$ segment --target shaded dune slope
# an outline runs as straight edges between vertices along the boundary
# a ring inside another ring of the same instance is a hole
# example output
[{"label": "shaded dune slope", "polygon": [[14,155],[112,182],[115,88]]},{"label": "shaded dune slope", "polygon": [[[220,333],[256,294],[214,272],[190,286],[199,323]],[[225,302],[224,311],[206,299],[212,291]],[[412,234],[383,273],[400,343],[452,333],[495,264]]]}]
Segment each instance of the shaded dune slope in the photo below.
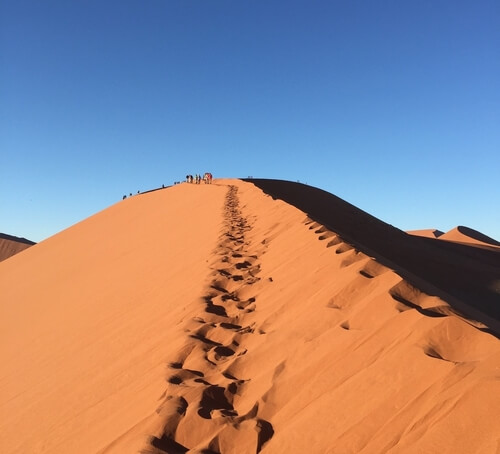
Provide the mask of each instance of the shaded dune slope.
[{"label": "shaded dune slope", "polygon": [[341,237],[378,261],[388,265],[424,291],[445,297],[460,311],[489,325],[499,333],[500,309],[500,255],[498,251],[483,250],[465,245],[410,235],[376,218],[335,196],[325,191],[298,183],[277,180],[247,179],[272,197],[281,199],[307,213],[311,218],[338,233]]},{"label": "shaded dune slope", "polygon": [[26,239],[6,234],[0,233],[0,261],[6,260],[8,258],[28,248],[36,243]]}]

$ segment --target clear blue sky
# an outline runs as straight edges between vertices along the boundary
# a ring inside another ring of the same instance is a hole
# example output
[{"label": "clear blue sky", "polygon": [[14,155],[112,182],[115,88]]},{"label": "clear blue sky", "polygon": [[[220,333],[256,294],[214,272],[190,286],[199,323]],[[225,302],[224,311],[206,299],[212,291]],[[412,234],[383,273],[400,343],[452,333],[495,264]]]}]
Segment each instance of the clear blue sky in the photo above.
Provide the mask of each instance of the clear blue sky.
[{"label": "clear blue sky", "polygon": [[325,189],[383,220],[405,230],[427,228],[449,229],[464,224],[500,240],[500,3],[496,0],[351,1],[237,0],[0,0],[0,232],[40,241],[122,199],[122,195],[173,183],[189,173],[211,171],[215,177],[258,177],[297,180]]}]

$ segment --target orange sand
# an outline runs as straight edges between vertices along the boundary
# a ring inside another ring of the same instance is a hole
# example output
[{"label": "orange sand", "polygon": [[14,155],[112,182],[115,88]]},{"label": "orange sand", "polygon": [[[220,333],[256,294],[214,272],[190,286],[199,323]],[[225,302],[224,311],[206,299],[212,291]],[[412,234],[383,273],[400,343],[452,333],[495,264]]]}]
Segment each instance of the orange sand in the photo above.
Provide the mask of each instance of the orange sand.
[{"label": "orange sand", "polygon": [[414,235],[426,237],[431,238],[438,238],[445,233],[436,229],[425,229],[423,230],[416,230],[408,231],[407,233]]},{"label": "orange sand", "polygon": [[[310,202],[304,185],[218,180],[212,185],[181,185],[129,198],[0,264],[1,314],[0,448],[2,453],[162,453],[166,452],[277,453],[472,453],[498,453],[500,428],[500,343],[494,334],[497,309],[491,303],[498,294],[492,276],[500,269],[498,252],[407,235],[351,209],[346,203],[337,201],[336,216],[348,223],[347,212],[360,217],[354,227],[334,223],[343,235],[322,224],[280,198],[299,203],[301,194]],[[445,271],[432,281],[415,250],[437,257]],[[387,234],[404,254],[394,254],[386,244]],[[308,213],[320,213],[322,198],[318,197]],[[460,276],[462,284],[455,293],[452,276]],[[474,304],[472,294],[483,295],[484,304]],[[458,269],[448,269],[447,254]],[[472,270],[480,269],[482,280]],[[427,293],[416,288],[419,282]]]}]

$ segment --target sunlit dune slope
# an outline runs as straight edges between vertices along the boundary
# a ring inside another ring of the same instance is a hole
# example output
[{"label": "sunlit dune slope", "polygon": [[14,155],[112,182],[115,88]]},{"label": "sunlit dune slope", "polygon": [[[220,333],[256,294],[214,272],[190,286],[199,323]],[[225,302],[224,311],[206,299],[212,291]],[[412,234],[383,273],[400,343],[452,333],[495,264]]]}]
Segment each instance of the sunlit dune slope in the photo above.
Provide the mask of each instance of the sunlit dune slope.
[{"label": "sunlit dune slope", "polygon": [[[408,235],[376,219],[328,193],[295,183],[266,180],[218,180],[212,185],[181,185],[129,198],[0,264],[1,314],[0,447],[6,453],[245,453],[471,453],[497,453],[500,428],[500,343],[495,334],[494,290],[490,282],[500,268],[494,251]],[[437,277],[425,270],[425,264],[437,271]],[[453,269],[448,269],[456,258],[463,260]]]},{"label": "sunlit dune slope", "polygon": [[3,452],[89,453],[98,451],[142,420],[150,417],[163,390],[166,363],[182,332],[181,320],[190,315],[189,308],[200,292],[208,272],[208,264],[221,224],[221,212],[227,187],[214,186],[202,189],[191,186],[175,187],[127,199],[0,264],[1,312],[1,389],[0,445]]},{"label": "sunlit dune slope", "polygon": [[437,238],[441,236],[444,232],[441,231],[436,229],[426,229],[422,230],[415,230],[407,231],[406,233],[414,235],[427,237],[430,238]]},{"label": "sunlit dune slope", "polygon": [[0,261],[6,260],[8,258],[26,249],[35,244],[35,243],[31,241],[24,238],[21,238],[6,234],[0,233]]}]

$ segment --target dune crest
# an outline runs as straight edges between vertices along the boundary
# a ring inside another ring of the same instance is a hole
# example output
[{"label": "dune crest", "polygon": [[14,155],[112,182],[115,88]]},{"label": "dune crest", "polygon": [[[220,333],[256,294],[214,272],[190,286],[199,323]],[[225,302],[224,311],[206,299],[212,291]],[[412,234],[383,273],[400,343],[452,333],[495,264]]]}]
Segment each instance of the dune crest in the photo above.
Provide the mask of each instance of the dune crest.
[{"label": "dune crest", "polygon": [[500,247],[500,242],[497,241],[475,230],[468,227],[462,226],[458,226],[453,229],[445,233],[438,238],[442,240],[451,241],[476,245]]},{"label": "dune crest", "polygon": [[[496,294],[488,277],[498,275],[498,256],[496,252],[407,235],[331,195],[290,182],[217,180],[211,185],[182,185],[129,198],[27,251],[19,260],[0,264],[0,285],[33,275],[19,292],[10,292],[2,306],[2,362],[0,443],[5,452],[76,453],[274,453],[341,452],[350,453],[473,452],[496,453],[500,428],[500,342],[487,322],[497,314],[489,305]],[[429,284],[425,252],[445,266],[454,262],[457,270],[442,270]],[[484,262],[479,269],[487,277],[470,274],[480,257]],[[455,275],[463,279],[456,292],[449,279]],[[473,295],[485,295],[485,301],[473,302]],[[477,252],[462,255],[463,247]],[[402,254],[393,253],[391,247],[401,248]]]},{"label": "dune crest", "polygon": [[458,226],[445,233],[439,230],[433,229],[415,230],[407,231],[408,234],[422,237],[431,238],[467,245],[493,249],[500,248],[500,243],[494,239],[475,230],[464,226]]},{"label": "dune crest", "polygon": [[216,260],[211,264],[212,278],[207,286],[202,298],[199,316],[192,319],[186,326],[187,336],[185,345],[169,365],[171,371],[167,379],[168,385],[163,402],[157,412],[165,418],[161,432],[150,440],[151,447],[143,452],[155,453],[196,451],[225,452],[236,450],[242,452],[260,452],[265,444],[272,438],[274,431],[271,423],[259,416],[259,400],[244,406],[239,402],[244,394],[245,383],[250,379],[233,374],[231,367],[240,358],[248,353],[249,337],[263,335],[263,331],[256,330],[255,322],[247,323],[246,315],[255,311],[259,303],[258,298],[241,296],[241,289],[251,293],[253,285],[260,281],[260,271],[259,255],[263,252],[261,246],[248,241],[247,236],[252,227],[247,218],[243,217],[239,209],[238,188],[230,184],[226,198],[224,213],[224,228],[214,253]]}]

